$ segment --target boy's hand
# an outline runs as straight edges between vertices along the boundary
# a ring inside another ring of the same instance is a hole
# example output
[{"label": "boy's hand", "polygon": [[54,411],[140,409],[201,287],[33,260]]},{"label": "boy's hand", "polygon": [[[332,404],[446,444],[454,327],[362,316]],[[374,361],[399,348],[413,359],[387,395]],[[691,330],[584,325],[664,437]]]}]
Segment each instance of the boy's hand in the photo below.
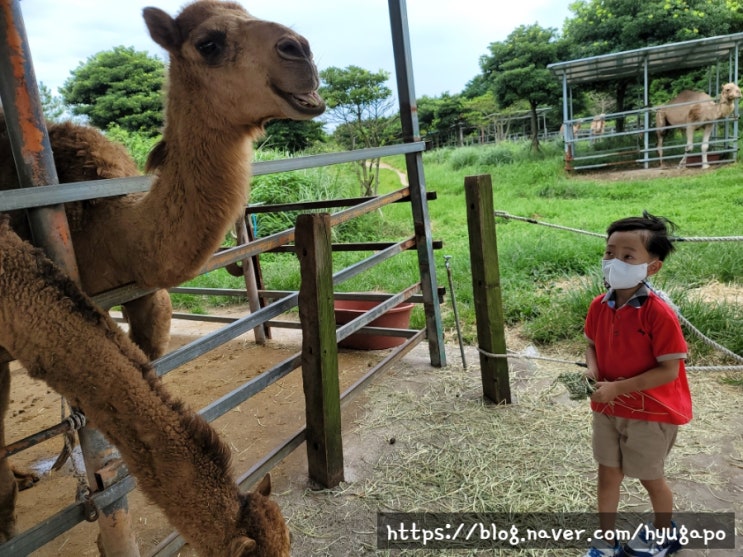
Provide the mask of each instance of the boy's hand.
[{"label": "boy's hand", "polygon": [[600,403],[610,403],[620,395],[618,382],[610,382],[600,381],[595,383],[595,389],[593,393],[590,397],[592,401]]}]

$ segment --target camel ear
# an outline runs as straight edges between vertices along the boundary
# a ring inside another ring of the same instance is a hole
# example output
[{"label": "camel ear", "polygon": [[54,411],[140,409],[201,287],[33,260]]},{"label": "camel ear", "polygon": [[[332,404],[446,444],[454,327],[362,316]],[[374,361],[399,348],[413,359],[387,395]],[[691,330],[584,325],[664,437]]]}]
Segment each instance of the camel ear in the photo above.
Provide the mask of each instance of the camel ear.
[{"label": "camel ear", "polygon": [[254,491],[254,492],[259,493],[264,496],[267,497],[271,494],[271,481],[270,474],[266,474],[263,478],[259,483]]},{"label": "camel ear", "polygon": [[183,41],[179,30],[174,19],[168,14],[159,8],[151,7],[143,8],[143,17],[153,40],[169,52],[177,51],[180,47]]},{"label": "camel ear", "polygon": [[241,536],[232,540],[229,551],[230,557],[243,557],[252,554],[256,548],[256,541],[246,536]]}]

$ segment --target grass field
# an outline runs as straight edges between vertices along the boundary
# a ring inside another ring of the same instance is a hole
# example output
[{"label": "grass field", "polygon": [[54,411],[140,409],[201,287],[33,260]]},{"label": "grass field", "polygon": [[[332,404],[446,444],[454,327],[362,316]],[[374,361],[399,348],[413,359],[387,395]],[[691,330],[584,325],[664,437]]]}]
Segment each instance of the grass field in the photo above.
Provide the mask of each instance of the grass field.
[{"label": "grass field", "polygon": [[[448,286],[444,255],[450,255],[460,321],[466,342],[476,343],[463,181],[469,175],[490,174],[494,185],[494,210],[602,235],[610,221],[646,211],[674,220],[679,237],[740,236],[743,188],[741,163],[730,164],[707,171],[691,170],[667,178],[636,170],[632,173],[584,175],[565,173],[559,144],[546,144],[542,155],[529,155],[525,145],[506,143],[492,146],[437,150],[423,155],[427,189],[439,197],[429,204],[433,237],[444,242],[444,249],[436,253],[438,286]],[[601,290],[600,263],[604,239],[498,217],[497,221],[498,249],[506,321],[509,326],[521,326],[524,334],[537,345],[581,342],[583,319],[590,299]],[[685,317],[706,334],[738,354],[743,353],[743,306],[724,300],[702,302],[690,293],[703,286],[728,285],[743,287],[743,260],[740,242],[679,242],[654,284],[669,293]],[[409,252],[340,286],[340,290],[397,291],[414,281],[417,271],[415,255]],[[326,197],[356,195],[350,164],[293,173],[300,186],[299,198],[309,199],[317,189]],[[363,240],[397,239],[411,232],[409,207],[397,204],[345,233],[349,239]],[[261,262],[268,289],[298,289],[298,266],[292,255],[266,255]],[[708,347],[691,339],[694,364],[719,359]],[[400,188],[399,177],[391,170],[382,170],[380,193]],[[442,309],[447,335],[456,330],[449,296]],[[218,274],[197,279],[198,284],[223,285],[225,278]],[[384,162],[404,171],[404,157],[388,157]],[[337,253],[335,265],[342,266],[358,256]],[[200,303],[176,298],[176,303],[199,307]],[[415,325],[422,325],[422,311],[414,314]]]}]

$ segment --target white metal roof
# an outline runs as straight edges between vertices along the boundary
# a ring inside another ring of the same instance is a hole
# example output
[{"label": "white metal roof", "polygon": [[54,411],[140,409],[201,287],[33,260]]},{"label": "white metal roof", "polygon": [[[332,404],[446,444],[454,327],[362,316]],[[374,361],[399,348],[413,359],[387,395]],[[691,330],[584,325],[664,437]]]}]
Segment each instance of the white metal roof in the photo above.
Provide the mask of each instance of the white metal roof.
[{"label": "white metal roof", "polygon": [[656,74],[681,69],[711,65],[719,61],[723,62],[730,61],[735,64],[734,70],[737,76],[738,50],[743,43],[743,33],[733,34],[649,47],[633,50],[550,64],[546,66],[562,80],[566,78],[569,85],[625,78],[644,74],[646,63],[648,74]]}]

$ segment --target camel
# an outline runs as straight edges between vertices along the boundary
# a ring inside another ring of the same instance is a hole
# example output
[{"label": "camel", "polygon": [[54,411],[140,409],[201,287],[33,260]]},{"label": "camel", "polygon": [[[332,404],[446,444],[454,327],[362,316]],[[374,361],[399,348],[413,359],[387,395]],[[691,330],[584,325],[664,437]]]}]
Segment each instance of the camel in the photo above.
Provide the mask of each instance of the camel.
[{"label": "camel", "polygon": [[[267,475],[254,493],[241,494],[230,470],[230,449],[207,422],[168,393],[145,355],[105,312],[101,310],[57,267],[39,250],[13,233],[5,216],[0,222],[0,342],[26,369],[31,376],[41,380],[73,402],[104,435],[119,448],[122,458],[146,495],[163,509],[170,521],[201,555],[232,557],[243,556],[289,556],[290,536],[278,505],[270,498],[270,479]],[[13,508],[0,498],[2,514]]]},{"label": "camel", "polygon": [[656,117],[657,148],[660,165],[663,166],[663,140],[668,127],[685,125],[687,141],[684,154],[679,163],[679,167],[685,167],[688,154],[693,150],[695,129],[703,128],[703,137],[701,146],[702,162],[702,169],[709,168],[707,154],[709,146],[709,141],[715,121],[729,116],[735,108],[735,100],[741,98],[741,91],[736,83],[727,83],[722,88],[719,102],[715,102],[710,96],[705,93],[697,91],[685,90],[657,110]]},{"label": "camel", "polygon": [[[581,122],[574,122],[572,125],[573,138],[575,139],[578,135],[580,131],[581,127]],[[562,123],[559,129],[559,137],[564,139],[565,135],[565,125],[566,124]]]},{"label": "camel", "polygon": [[605,131],[605,124],[606,114],[602,113],[595,116],[593,118],[590,125],[590,143],[594,143]]},{"label": "camel", "polygon": [[[216,250],[244,208],[249,190],[253,143],[269,120],[280,118],[308,120],[324,112],[325,104],[316,92],[320,82],[307,40],[285,26],[253,17],[237,3],[215,0],[200,0],[185,6],[175,19],[156,7],[145,8],[142,14],[152,39],[169,53],[168,84],[163,139],[151,152],[146,169],[155,177],[148,193],[65,204],[83,290],[90,296],[130,283],[161,289],[123,305],[132,339],[151,360],[164,354],[169,341],[171,306],[166,289],[194,277]],[[136,165],[122,147],[111,143],[97,129],[68,123],[47,125],[60,183],[139,175]],[[0,188],[17,187],[17,176],[7,134],[0,132]],[[0,440],[4,442],[3,423],[8,404],[10,383],[8,357],[0,342]],[[25,239],[31,236],[24,211],[11,211],[11,227]],[[9,492],[10,465],[4,458],[0,462],[0,494]],[[0,520],[0,541],[4,526]]]}]

